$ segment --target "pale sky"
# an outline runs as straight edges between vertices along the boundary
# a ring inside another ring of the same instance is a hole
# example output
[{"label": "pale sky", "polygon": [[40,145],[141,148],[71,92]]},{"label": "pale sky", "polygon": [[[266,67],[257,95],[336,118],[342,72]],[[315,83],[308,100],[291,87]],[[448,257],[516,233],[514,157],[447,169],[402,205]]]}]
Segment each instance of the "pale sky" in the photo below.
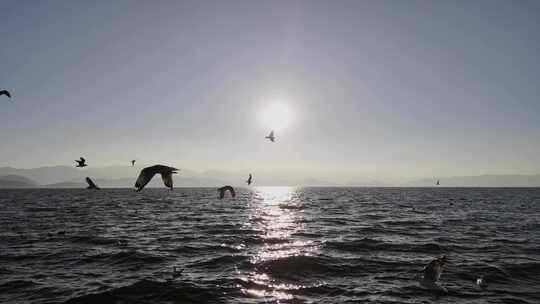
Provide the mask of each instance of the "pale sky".
[{"label": "pale sky", "polygon": [[[91,166],[127,165],[132,158],[148,164],[161,163],[194,170],[233,170],[294,172],[329,180],[377,177],[412,177],[491,174],[540,174],[540,58],[540,1],[132,1],[123,1],[0,1],[0,89],[10,89],[14,99],[0,98],[0,166],[31,167],[74,164],[73,160],[84,155]],[[263,138],[281,117],[264,118],[264,109],[279,102],[290,110],[290,123],[276,132],[277,142],[272,144]]]}]

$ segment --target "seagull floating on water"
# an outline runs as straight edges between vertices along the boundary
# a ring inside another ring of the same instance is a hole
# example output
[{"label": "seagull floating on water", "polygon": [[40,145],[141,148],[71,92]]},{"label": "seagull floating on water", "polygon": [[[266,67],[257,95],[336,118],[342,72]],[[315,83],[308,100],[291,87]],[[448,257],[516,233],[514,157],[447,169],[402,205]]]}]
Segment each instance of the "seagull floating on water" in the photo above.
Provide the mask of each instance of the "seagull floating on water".
[{"label": "seagull floating on water", "polygon": [[247,181],[246,182],[249,186],[252,182],[252,174],[250,173]]},{"label": "seagull floating on water", "polygon": [[133,167],[136,161],[137,160],[132,160],[131,163],[132,163],[132,167]]},{"label": "seagull floating on water", "polygon": [[85,189],[100,190],[100,188],[88,177],[86,177],[86,182],[88,183],[88,187]]},{"label": "seagull floating on water", "polygon": [[172,190],[173,188],[173,183],[172,174],[176,174],[179,169],[162,165],[155,165],[142,169],[136,181],[135,186],[137,189],[137,191],[140,191],[148,184],[155,174],[161,174],[162,179],[165,186]]},{"label": "seagull floating on water", "polygon": [[478,278],[477,277],[476,284],[480,289],[485,289],[487,287],[487,283],[486,283],[483,275]]},{"label": "seagull floating on water", "polygon": [[12,97],[9,91],[5,90],[1,90],[0,92],[0,96],[5,95],[9,98],[10,98]]},{"label": "seagull floating on water", "polygon": [[441,275],[445,265],[447,262],[447,258],[444,254],[442,257],[434,259],[426,266],[425,266],[423,270],[422,275],[418,278],[421,286],[431,289],[447,292],[446,288],[443,287],[438,284]]},{"label": "seagull floating on water", "polygon": [[220,199],[223,199],[225,195],[225,192],[228,191],[230,192],[232,197],[234,198],[236,196],[234,188],[231,186],[227,186],[229,185],[218,188],[219,193],[220,197]]},{"label": "seagull floating on water", "polygon": [[275,142],[275,140],[274,131],[272,130],[269,135],[264,138],[271,140],[269,141],[274,142]]},{"label": "seagull floating on water", "polygon": [[85,158],[81,157],[80,156],[80,160],[75,160],[75,162],[77,162],[76,168],[77,167],[85,167],[88,165],[84,162],[86,161]]}]

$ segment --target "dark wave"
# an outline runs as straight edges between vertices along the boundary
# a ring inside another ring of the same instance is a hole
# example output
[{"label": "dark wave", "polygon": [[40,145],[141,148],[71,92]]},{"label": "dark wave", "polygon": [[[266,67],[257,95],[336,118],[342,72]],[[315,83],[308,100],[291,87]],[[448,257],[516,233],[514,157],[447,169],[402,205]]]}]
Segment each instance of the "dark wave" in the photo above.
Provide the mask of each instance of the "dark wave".
[{"label": "dark wave", "polygon": [[112,289],[104,292],[84,295],[70,299],[64,302],[66,304],[91,304],[98,303],[107,304],[130,303],[226,303],[225,299],[222,298],[220,294],[210,289],[183,282],[159,282],[148,280],[143,280],[124,287]]}]

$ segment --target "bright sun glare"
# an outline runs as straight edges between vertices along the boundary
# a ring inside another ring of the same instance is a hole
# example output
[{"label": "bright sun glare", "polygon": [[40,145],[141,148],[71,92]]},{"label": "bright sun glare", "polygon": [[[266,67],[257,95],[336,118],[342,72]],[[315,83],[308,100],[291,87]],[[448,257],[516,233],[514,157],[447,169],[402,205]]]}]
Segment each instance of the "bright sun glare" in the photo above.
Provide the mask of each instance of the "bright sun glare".
[{"label": "bright sun glare", "polygon": [[263,109],[261,118],[264,126],[269,129],[277,131],[285,129],[291,122],[292,118],[292,114],[290,108],[285,104],[280,102],[276,102],[270,104]]}]

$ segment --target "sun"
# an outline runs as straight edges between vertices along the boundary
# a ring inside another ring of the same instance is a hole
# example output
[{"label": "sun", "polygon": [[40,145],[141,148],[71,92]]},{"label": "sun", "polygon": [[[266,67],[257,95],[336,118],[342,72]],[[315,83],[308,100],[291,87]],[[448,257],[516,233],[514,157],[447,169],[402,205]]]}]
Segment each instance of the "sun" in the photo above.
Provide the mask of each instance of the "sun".
[{"label": "sun", "polygon": [[292,113],[288,105],[284,103],[280,102],[275,102],[266,106],[263,110],[261,114],[261,120],[264,126],[269,129],[277,131],[282,130],[289,126],[292,120]]}]

